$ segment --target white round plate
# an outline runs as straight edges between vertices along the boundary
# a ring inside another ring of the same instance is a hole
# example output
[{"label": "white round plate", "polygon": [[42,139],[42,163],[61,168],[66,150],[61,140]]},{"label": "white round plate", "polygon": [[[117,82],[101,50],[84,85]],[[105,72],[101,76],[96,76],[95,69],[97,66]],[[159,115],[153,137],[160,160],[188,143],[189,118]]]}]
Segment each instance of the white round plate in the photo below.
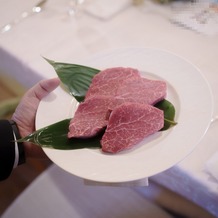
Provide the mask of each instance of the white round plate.
[{"label": "white round plate", "polygon": [[[173,166],[190,154],[205,134],[210,124],[213,110],[213,102],[210,89],[205,79],[198,69],[183,59],[175,55],[165,51],[141,48],[124,48],[106,52],[96,55],[85,61],[77,64],[81,64],[103,70],[110,67],[132,67],[140,70],[142,76],[152,78],[161,79],[166,81],[168,86],[168,93],[166,99],[172,102],[176,109],[176,121],[179,123],[174,127],[166,131],[159,132],[147,138],[134,148],[134,149],[116,154],[107,154],[98,149],[62,150],[48,149],[44,149],[45,152],[52,161],[65,170],[75,175],[85,179],[101,182],[125,182],[139,180],[159,173]],[[62,89],[59,86],[55,91],[41,101],[37,114],[36,121],[36,128],[38,129],[67,118],[72,117],[78,105],[77,101]]]}]

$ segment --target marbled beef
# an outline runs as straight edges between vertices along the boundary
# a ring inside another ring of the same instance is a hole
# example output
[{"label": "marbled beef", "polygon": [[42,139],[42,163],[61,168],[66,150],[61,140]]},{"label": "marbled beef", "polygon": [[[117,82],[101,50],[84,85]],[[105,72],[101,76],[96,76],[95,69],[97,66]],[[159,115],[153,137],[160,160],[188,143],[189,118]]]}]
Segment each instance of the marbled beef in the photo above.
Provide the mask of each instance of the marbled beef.
[{"label": "marbled beef", "polygon": [[162,128],[164,124],[164,116],[163,111],[156,108],[150,105],[135,103],[124,103],[117,107],[111,112],[110,116],[105,133],[104,134],[101,141],[102,149],[105,152],[116,153],[131,148],[142,140],[146,137],[156,132]]},{"label": "marbled beef", "polygon": [[159,130],[163,127],[164,120],[162,111],[150,105],[152,105],[166,97],[166,83],[163,81],[146,79],[141,77],[137,69],[117,67],[104,70],[97,74],[93,79],[84,102],[80,103],[78,108],[70,123],[68,137],[84,138],[93,137],[105,128],[106,130],[101,141],[102,145],[102,150],[108,152],[115,153],[125,149],[129,149],[139,142],[147,136]]},{"label": "marbled beef", "polygon": [[120,104],[122,103],[129,102],[133,102],[147,104],[153,105],[161,100],[163,100],[166,96],[167,87],[165,82],[164,81],[156,80],[152,80],[144,78],[135,78],[137,79],[127,80],[123,81],[122,83],[117,90],[116,95],[115,93],[116,99],[116,100],[120,102]]},{"label": "marbled beef", "polygon": [[85,138],[94,136],[106,126],[108,122],[109,113],[110,113],[109,109],[111,104],[113,103],[113,99],[110,98],[112,97],[102,96],[95,96],[95,97],[88,99],[84,102],[80,103],[70,123],[69,128],[68,137],[70,138],[74,137]]},{"label": "marbled beef", "polygon": [[117,89],[124,80],[139,78],[140,78],[140,75],[138,70],[131,68],[115,67],[117,68],[109,68],[100,72],[93,77],[92,82],[86,94],[85,100],[86,99],[87,99],[94,96],[95,95],[107,95],[114,96],[117,90]]}]

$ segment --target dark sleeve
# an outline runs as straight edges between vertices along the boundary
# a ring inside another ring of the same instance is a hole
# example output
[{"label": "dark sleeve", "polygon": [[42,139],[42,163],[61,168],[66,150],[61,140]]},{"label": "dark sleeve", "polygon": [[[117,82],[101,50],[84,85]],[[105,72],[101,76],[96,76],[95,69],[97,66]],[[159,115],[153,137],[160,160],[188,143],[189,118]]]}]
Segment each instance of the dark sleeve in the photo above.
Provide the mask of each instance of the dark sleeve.
[{"label": "dark sleeve", "polygon": [[[20,137],[18,129],[16,125],[17,124],[12,121],[4,120],[0,120],[0,181],[5,179],[9,177],[13,169],[15,161],[15,138],[19,140]],[[18,164],[20,164],[25,162],[25,158],[23,144],[19,143],[18,145],[17,143],[18,155]]]}]

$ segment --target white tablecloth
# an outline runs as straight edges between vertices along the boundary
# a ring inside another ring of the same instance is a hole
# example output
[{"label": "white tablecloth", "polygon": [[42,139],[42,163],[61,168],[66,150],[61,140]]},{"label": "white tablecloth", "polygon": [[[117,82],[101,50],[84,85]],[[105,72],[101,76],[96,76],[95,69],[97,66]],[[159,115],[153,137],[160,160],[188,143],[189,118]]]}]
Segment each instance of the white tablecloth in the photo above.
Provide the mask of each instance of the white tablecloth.
[{"label": "white tablecloth", "polygon": [[[82,6],[78,11],[77,17],[69,17],[66,11],[66,7],[60,7],[60,0],[49,0],[44,11],[23,21],[8,32],[0,35],[0,70],[14,77],[24,85],[30,87],[40,79],[54,77],[54,72],[51,68],[44,60],[42,56],[59,61],[74,63],[91,55],[102,50],[130,46],[149,47],[167,50],[177,54],[195,65],[203,72],[211,87],[214,97],[214,118],[218,113],[218,83],[217,74],[218,64],[217,60],[218,54],[218,36],[209,36],[197,33],[193,31],[176,25],[169,21],[172,14],[170,7],[146,7],[146,4],[140,7],[128,6],[110,19],[102,20],[82,12]],[[216,135],[218,131],[218,123],[216,120],[210,127],[207,133],[191,155],[174,167],[151,178],[197,203],[218,217],[218,181],[205,171],[205,164],[218,149],[218,140]],[[10,0],[0,0],[1,5],[0,12],[0,26],[3,25],[17,17],[21,12],[30,8],[37,1],[33,0],[29,1],[22,0],[19,5],[14,6],[17,2]]]}]

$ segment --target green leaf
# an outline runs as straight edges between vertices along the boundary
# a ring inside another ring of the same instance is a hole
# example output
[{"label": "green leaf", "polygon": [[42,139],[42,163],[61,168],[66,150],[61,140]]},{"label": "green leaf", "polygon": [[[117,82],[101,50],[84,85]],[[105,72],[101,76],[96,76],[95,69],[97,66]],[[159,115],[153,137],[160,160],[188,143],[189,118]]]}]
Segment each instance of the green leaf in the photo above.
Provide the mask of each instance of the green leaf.
[{"label": "green leaf", "polygon": [[62,63],[53,61],[45,58],[46,61],[52,65],[57,74],[61,81],[67,88],[70,94],[75,97],[75,99],[79,102],[83,101],[85,97],[85,95],[91,83],[91,81],[94,75],[100,72],[100,70],[85,66],[74,64]]},{"label": "green leaf", "polygon": [[99,148],[101,147],[100,142],[101,135],[99,135],[90,139],[79,139],[71,138],[73,139],[68,139],[67,135],[70,121],[72,119],[66,119],[48,126],[40,129],[34,132],[26,137],[16,141],[21,142],[31,142],[42,147],[58,149],[65,150],[73,149],[90,148]]},{"label": "green leaf", "polygon": [[163,130],[161,131],[169,129],[170,127],[175,125],[178,124],[174,121],[175,115],[175,109],[174,105],[170,102],[167,100],[165,99],[161,101],[154,105],[156,107],[164,111],[164,127],[160,130]]}]

